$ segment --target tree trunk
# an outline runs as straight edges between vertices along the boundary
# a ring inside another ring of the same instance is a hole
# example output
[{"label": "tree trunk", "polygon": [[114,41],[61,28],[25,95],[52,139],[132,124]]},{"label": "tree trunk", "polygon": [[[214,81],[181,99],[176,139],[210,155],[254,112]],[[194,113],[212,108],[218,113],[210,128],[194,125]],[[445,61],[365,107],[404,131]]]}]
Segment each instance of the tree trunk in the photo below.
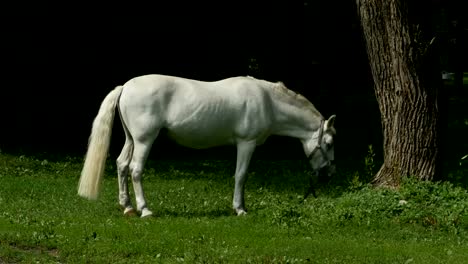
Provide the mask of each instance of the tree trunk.
[{"label": "tree trunk", "polygon": [[431,83],[431,74],[428,70],[427,53],[430,44],[422,40],[421,28],[410,23],[408,15],[408,7],[404,0],[356,0],[367,48],[368,56],[374,83],[374,87],[380,110],[383,135],[384,163],[373,180],[374,185],[381,186],[398,187],[403,176],[414,177],[421,180],[432,180],[438,172],[439,166],[439,152],[438,148],[439,132],[439,113],[437,105],[437,83]]}]

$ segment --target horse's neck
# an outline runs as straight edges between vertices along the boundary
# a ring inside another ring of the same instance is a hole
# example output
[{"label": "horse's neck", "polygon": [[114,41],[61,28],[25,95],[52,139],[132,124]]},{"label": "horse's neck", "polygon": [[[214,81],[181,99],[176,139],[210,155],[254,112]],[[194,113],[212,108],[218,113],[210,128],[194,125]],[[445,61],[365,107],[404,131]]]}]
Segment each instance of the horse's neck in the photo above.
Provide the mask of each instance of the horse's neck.
[{"label": "horse's neck", "polygon": [[322,117],[318,115],[313,111],[309,109],[289,104],[290,103],[279,101],[274,101],[275,109],[275,122],[274,122],[272,134],[297,138],[302,139],[307,139],[313,131],[317,130],[320,124]]}]

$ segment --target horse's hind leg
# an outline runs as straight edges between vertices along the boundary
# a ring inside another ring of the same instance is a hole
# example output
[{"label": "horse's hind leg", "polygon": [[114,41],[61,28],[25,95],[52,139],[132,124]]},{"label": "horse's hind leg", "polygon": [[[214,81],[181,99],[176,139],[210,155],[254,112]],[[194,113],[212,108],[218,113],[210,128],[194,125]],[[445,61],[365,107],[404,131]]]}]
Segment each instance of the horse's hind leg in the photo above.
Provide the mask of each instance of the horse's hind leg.
[{"label": "horse's hind leg", "polygon": [[150,151],[152,145],[158,133],[156,131],[154,137],[149,138],[145,138],[145,140],[134,140],[134,149],[132,157],[132,160],[130,164],[130,168],[135,196],[136,196],[137,210],[141,212],[141,217],[149,216],[153,214],[147,207],[147,206],[142,185],[142,176],[144,165],[146,161]]},{"label": "horse's hind leg", "polygon": [[124,209],[124,215],[131,215],[135,213],[130,201],[128,185],[128,175],[130,162],[132,157],[133,149],[133,141],[127,134],[125,143],[123,148],[117,160],[118,181],[119,189],[119,203]]}]

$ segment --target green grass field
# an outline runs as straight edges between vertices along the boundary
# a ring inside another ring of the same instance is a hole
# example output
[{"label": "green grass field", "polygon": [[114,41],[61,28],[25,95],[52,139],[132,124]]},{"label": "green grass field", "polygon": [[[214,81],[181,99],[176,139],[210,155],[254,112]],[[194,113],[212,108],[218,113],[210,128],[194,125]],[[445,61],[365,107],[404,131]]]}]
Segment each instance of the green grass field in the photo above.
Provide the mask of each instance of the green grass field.
[{"label": "green grass field", "polygon": [[234,216],[231,207],[234,161],[199,161],[195,162],[165,161],[149,163],[144,178],[144,186],[149,206],[157,216],[151,218],[125,217],[117,204],[118,189],[113,161],[109,161],[99,201],[87,201],[76,195],[76,191],[81,165],[81,159],[66,158],[50,161],[34,157],[0,154],[0,263],[262,263],[468,263],[468,194],[466,189],[447,183],[416,183],[408,180],[399,191],[372,189],[360,182],[355,172],[339,172],[338,177],[349,179],[340,184],[323,184],[318,191],[318,198],[301,199],[307,180],[306,165],[298,161],[253,161],[246,189],[246,202],[249,212],[247,216],[241,217]]}]

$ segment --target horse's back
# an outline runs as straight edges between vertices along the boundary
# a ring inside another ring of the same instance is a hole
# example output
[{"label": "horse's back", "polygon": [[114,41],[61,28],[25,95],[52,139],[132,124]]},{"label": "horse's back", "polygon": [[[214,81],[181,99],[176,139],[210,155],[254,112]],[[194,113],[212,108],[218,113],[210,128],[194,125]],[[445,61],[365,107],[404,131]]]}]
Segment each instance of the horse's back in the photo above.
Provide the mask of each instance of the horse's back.
[{"label": "horse's back", "polygon": [[135,77],[124,84],[124,89],[122,93],[122,97],[121,104],[136,105],[153,105],[157,104],[171,107],[172,104],[183,104],[186,106],[193,104],[213,107],[222,105],[227,108],[232,107],[238,108],[247,101],[258,100],[264,99],[264,90],[260,88],[253,78],[249,77],[233,77],[216,81],[203,81],[173,76],[152,74]]},{"label": "horse's back", "polygon": [[255,85],[253,83],[253,79],[249,77],[233,77],[215,81],[203,81],[173,76],[166,75],[150,74],[136,77],[131,79],[124,84],[124,93],[131,93],[131,96],[137,96],[141,97],[157,93],[170,93],[174,92],[183,93],[194,92],[198,94],[214,93],[218,96],[230,96],[234,95],[233,92],[238,92],[241,87],[255,89]]}]

